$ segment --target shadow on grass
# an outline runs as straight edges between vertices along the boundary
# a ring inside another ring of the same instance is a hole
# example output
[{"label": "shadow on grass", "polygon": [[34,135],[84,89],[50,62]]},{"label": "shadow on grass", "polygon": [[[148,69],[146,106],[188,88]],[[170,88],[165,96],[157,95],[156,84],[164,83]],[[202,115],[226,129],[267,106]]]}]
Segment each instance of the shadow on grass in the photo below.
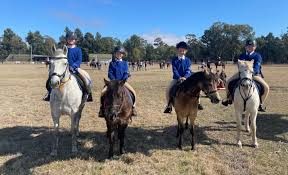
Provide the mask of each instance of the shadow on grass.
[{"label": "shadow on grass", "polygon": [[286,143],[288,143],[288,117],[287,115],[279,114],[259,113],[257,117],[257,137],[265,140],[276,141],[278,142],[279,141]]},{"label": "shadow on grass", "polygon": [[[108,153],[108,141],[106,137],[106,133],[98,132],[80,132],[80,136],[78,138],[78,147],[79,151],[77,155],[73,155],[71,152],[71,136],[69,131],[61,130],[58,153],[58,156],[52,158],[50,155],[51,148],[53,140],[52,132],[51,128],[45,127],[38,127],[16,126],[14,127],[0,129],[0,156],[9,156],[10,158],[0,168],[0,174],[29,174],[33,173],[31,169],[56,161],[69,160],[75,158],[86,160],[93,159],[100,162],[106,160]],[[153,150],[177,150],[176,143],[177,143],[176,132],[176,126],[171,126],[169,127],[150,129],[154,127],[146,129],[133,127],[128,127],[126,134],[126,138],[125,143],[127,152],[132,153],[140,152],[148,156],[152,154]],[[204,128],[196,128],[197,144],[217,143],[217,141],[209,139],[209,138],[204,132]],[[189,132],[187,129],[184,138],[184,142],[183,146],[190,146],[190,141],[191,137]],[[118,142],[115,146],[115,153],[118,154]]]}]

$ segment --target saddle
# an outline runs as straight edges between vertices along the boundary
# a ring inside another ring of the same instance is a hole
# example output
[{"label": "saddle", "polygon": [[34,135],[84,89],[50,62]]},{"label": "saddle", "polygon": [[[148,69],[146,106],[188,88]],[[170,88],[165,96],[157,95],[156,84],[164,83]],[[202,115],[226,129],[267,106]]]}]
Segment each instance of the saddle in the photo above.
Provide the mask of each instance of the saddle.
[{"label": "saddle", "polygon": [[128,91],[129,96],[131,99],[134,105],[136,99],[135,96],[132,91],[131,91],[127,88],[125,86],[126,91]]},{"label": "saddle", "polygon": [[177,92],[180,87],[179,85],[184,81],[177,81],[177,83],[173,86],[171,88],[169,93],[170,101],[173,105],[174,102],[174,98],[176,97]]},{"label": "saddle", "polygon": [[80,88],[83,94],[85,93],[88,94],[88,90],[85,88],[87,88],[84,82],[80,76],[79,73],[72,73],[71,71],[72,76],[73,74],[74,76],[75,77]]},{"label": "saddle", "polygon": [[[228,88],[229,92],[232,96],[232,100],[233,100],[235,91],[238,86],[240,82],[240,78],[233,80],[228,84]],[[264,93],[264,89],[263,85],[259,82],[255,80],[252,81],[255,83],[257,91],[258,91],[259,97],[261,100],[261,97]]]}]

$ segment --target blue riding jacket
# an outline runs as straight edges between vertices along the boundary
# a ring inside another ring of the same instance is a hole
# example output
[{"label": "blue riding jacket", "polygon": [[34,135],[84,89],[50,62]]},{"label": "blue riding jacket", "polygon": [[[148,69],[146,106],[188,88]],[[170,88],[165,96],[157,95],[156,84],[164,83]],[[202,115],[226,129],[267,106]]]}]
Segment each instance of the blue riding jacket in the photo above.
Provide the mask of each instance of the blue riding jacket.
[{"label": "blue riding jacket", "polygon": [[109,64],[108,74],[108,78],[111,80],[127,80],[129,76],[128,62],[123,60],[112,59],[112,60]]},{"label": "blue riding jacket", "polygon": [[73,47],[75,48],[68,48],[68,62],[70,67],[69,68],[71,72],[75,73],[77,68],[80,68],[80,66],[82,62],[82,52],[81,48],[77,47]]},{"label": "blue riding jacket", "polygon": [[191,66],[191,62],[189,58],[185,57],[185,59],[179,59],[177,56],[172,58],[172,67],[173,75],[173,79],[177,80],[182,77],[188,78],[189,77],[192,75],[192,72],[190,68]]}]

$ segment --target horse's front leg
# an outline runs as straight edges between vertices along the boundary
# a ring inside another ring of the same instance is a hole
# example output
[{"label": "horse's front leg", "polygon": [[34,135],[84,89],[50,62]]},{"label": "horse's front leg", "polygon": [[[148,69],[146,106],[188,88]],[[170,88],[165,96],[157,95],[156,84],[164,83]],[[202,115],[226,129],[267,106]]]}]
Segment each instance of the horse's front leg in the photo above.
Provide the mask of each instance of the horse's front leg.
[{"label": "horse's front leg", "polygon": [[252,113],[250,117],[251,117],[251,124],[252,134],[252,138],[253,146],[256,148],[258,148],[258,145],[256,133],[257,127],[256,125],[257,111],[256,111]]},{"label": "horse's front leg", "polygon": [[190,132],[191,134],[191,150],[194,150],[195,148],[195,125],[193,124],[191,124]]},{"label": "horse's front leg", "polygon": [[118,137],[120,141],[120,146],[119,150],[120,154],[121,154],[125,153],[125,149],[123,148],[125,148],[124,143],[125,135],[125,131],[127,127],[127,124],[123,124],[125,125],[120,125],[118,129]]},{"label": "horse's front leg", "polygon": [[184,118],[181,117],[177,115],[178,125],[179,138],[178,143],[178,147],[181,151],[182,149],[182,144],[183,134],[185,129]]},{"label": "horse's front leg", "polygon": [[240,148],[242,148],[242,143],[240,139],[241,135],[240,136],[241,132],[241,123],[242,113],[235,110],[235,114],[237,125],[237,138],[236,136],[237,143]]},{"label": "horse's front leg", "polygon": [[249,113],[246,113],[245,116],[245,128],[246,132],[250,133],[250,127],[249,120],[250,122],[250,117]]},{"label": "horse's front leg", "polygon": [[114,155],[114,148],[115,136],[114,138],[115,132],[113,130],[109,130],[111,131],[108,131],[109,145],[109,153],[108,157],[109,159],[113,157]]},{"label": "horse's front leg", "polygon": [[76,114],[72,114],[71,119],[71,125],[72,141],[72,153],[76,153],[78,151],[77,146],[77,135],[76,137],[77,133],[77,121],[80,116],[79,117],[79,113],[74,113]]},{"label": "horse's front leg", "polygon": [[52,116],[54,127],[54,141],[51,153],[50,155],[53,156],[57,156],[58,151],[59,139],[59,124],[60,112],[59,114],[55,114],[55,110],[52,114]]}]

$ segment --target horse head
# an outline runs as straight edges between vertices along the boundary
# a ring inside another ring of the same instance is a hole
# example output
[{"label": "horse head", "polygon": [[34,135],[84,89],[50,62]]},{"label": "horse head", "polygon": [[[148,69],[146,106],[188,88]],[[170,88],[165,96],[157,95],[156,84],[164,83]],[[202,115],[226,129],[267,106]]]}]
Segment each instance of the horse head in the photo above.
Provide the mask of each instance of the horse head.
[{"label": "horse head", "polygon": [[120,81],[116,80],[109,81],[105,79],[104,78],[104,82],[107,88],[107,90],[104,99],[104,104],[105,110],[104,112],[107,120],[108,118],[109,120],[114,122],[118,120],[116,119],[119,119],[119,114],[122,112],[125,100],[124,101],[125,95],[125,89],[124,85],[126,81],[124,80]]},{"label": "horse head", "polygon": [[204,75],[202,79],[200,80],[199,85],[200,89],[209,97],[212,103],[219,103],[221,99],[221,98],[217,90],[218,83],[219,79],[219,77],[215,74],[206,70],[204,70],[203,75]]},{"label": "horse head", "polygon": [[246,61],[238,60],[238,67],[240,79],[241,79],[240,84],[243,87],[248,88],[252,86],[253,70],[253,65],[254,61],[253,60],[251,61]]},{"label": "horse head", "polygon": [[56,88],[60,86],[61,83],[66,76],[69,67],[67,57],[68,50],[67,46],[64,46],[63,49],[58,48],[57,50],[55,46],[53,46],[52,51],[53,59],[51,59],[50,64],[50,68],[49,73],[51,78],[50,83],[50,84],[52,88]]}]

